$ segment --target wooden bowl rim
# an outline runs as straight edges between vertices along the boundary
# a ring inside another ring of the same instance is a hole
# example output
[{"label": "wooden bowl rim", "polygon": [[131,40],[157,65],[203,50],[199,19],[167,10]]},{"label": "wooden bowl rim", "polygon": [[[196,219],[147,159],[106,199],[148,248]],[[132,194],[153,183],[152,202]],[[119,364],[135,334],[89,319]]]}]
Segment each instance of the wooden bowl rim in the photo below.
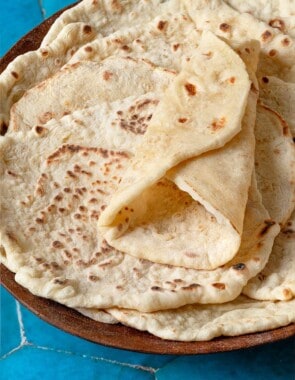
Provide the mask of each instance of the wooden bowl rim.
[{"label": "wooden bowl rim", "polygon": [[[50,300],[43,298],[34,295],[17,283],[14,279],[14,274],[1,264],[1,283],[16,299],[37,316],[54,326],[66,332],[89,341],[110,347],[146,353],[183,355],[192,354],[205,354],[229,351],[248,348],[285,339],[295,335],[295,324],[268,331],[232,337],[222,337],[214,339],[210,341],[198,342],[183,342],[163,340],[148,333],[136,330],[119,324],[111,325],[97,322],[86,317],[72,309]],[[28,51],[37,49],[49,28],[58,16],[65,10],[73,6],[67,7],[53,15],[31,31],[18,41],[5,55],[0,62],[0,74],[7,66],[15,57]]]}]

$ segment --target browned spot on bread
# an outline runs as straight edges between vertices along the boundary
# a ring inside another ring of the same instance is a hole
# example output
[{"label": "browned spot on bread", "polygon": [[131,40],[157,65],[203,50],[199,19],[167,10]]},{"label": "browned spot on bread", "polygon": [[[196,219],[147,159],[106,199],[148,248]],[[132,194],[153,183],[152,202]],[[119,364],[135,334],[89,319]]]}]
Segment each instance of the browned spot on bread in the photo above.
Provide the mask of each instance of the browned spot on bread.
[{"label": "browned spot on bread", "polygon": [[258,274],[258,278],[260,281],[264,281],[266,277],[267,276],[262,273],[260,273]]},{"label": "browned spot on bread", "polygon": [[57,201],[61,201],[63,198],[62,194],[60,192],[58,195],[54,197],[54,200]]},{"label": "browned spot on bread", "polygon": [[103,268],[103,269],[108,266],[112,264],[112,260],[110,260],[106,262],[99,265],[99,267]]},{"label": "browned spot on bread", "polygon": [[47,57],[49,53],[47,50],[43,50],[42,49],[41,54],[43,57]]},{"label": "browned spot on bread", "polygon": [[92,204],[98,203],[98,200],[95,198],[91,198],[88,202]]},{"label": "browned spot on bread", "polygon": [[45,124],[46,123],[53,118],[53,114],[50,112],[48,111],[44,113],[39,117],[38,118],[38,119],[41,124]]},{"label": "browned spot on bread", "polygon": [[84,206],[79,206],[79,210],[82,212],[86,212],[88,209]]},{"label": "browned spot on bread", "polygon": [[63,243],[59,241],[55,240],[57,241],[53,241],[52,243],[52,247],[56,249],[60,249],[64,247]]},{"label": "browned spot on bread", "polygon": [[283,32],[285,31],[285,24],[283,20],[279,19],[273,19],[269,21],[269,25],[274,28],[276,28]]},{"label": "browned spot on bread", "polygon": [[11,176],[14,177],[18,177],[18,174],[15,173],[10,170],[7,170],[6,173]]},{"label": "browned spot on bread", "polygon": [[285,46],[289,46],[291,42],[289,38],[284,38],[281,42],[282,45]]},{"label": "browned spot on bread", "polygon": [[189,119],[185,118],[179,118],[178,121],[180,123],[184,123]]},{"label": "browned spot on bread", "polygon": [[286,288],[284,289],[283,290],[283,294],[286,300],[288,300],[292,298],[292,293],[290,289]]},{"label": "browned spot on bread", "polygon": [[92,27],[89,25],[85,25],[83,28],[83,32],[86,34],[90,34],[92,31]]},{"label": "browned spot on bread", "polygon": [[289,136],[289,129],[288,125],[284,119],[281,119],[283,134],[285,136]]},{"label": "browned spot on bread", "polygon": [[208,59],[212,57],[212,52],[210,51],[206,53],[202,53],[202,55],[206,56]]},{"label": "browned spot on bread", "polygon": [[13,241],[17,243],[17,240],[13,233],[9,231],[7,231],[6,234],[9,240]]},{"label": "browned spot on bread", "polygon": [[232,268],[236,270],[244,270],[246,267],[247,266],[243,263],[239,263],[232,266]]},{"label": "browned spot on bread", "polygon": [[192,283],[194,284],[191,284],[187,286],[182,287],[181,289],[186,290],[193,290],[200,287],[201,285],[196,283]]},{"label": "browned spot on bread", "polygon": [[197,92],[196,86],[190,83],[186,83],[185,86],[185,88],[189,96],[195,96]]},{"label": "browned spot on bread", "polygon": [[235,77],[231,77],[228,79],[229,83],[233,84],[234,82],[235,84],[236,78]]},{"label": "browned spot on bread", "polygon": [[99,280],[100,278],[98,276],[94,275],[89,275],[89,277],[88,277],[90,281],[95,282]]},{"label": "browned spot on bread", "polygon": [[182,283],[185,282],[181,279],[174,279],[173,282],[176,283]]},{"label": "browned spot on bread", "polygon": [[81,170],[81,173],[88,176],[92,176],[92,173],[88,171],[84,170]]},{"label": "browned spot on bread", "polygon": [[163,31],[166,27],[168,24],[168,22],[166,21],[159,21],[157,27],[160,31]]},{"label": "browned spot on bread", "polygon": [[19,77],[18,73],[14,71],[12,71],[11,74],[15,79],[18,79]]},{"label": "browned spot on bread", "polygon": [[278,52],[274,49],[271,49],[268,54],[269,54],[270,57],[274,57],[277,53]]},{"label": "browned spot on bread", "polygon": [[226,119],[225,117],[222,117],[218,120],[214,120],[211,125],[211,128],[214,132],[219,130],[223,128],[225,125]]},{"label": "browned spot on bread", "polygon": [[76,213],[75,215],[74,213],[74,218],[77,219],[81,219],[82,217],[82,215],[78,213]]},{"label": "browned spot on bread", "polygon": [[269,81],[268,77],[262,77],[262,81],[267,84],[268,82],[269,84]]},{"label": "browned spot on bread", "polygon": [[77,173],[81,172],[81,167],[79,165],[75,164],[73,169],[74,171],[75,172],[79,172]]},{"label": "browned spot on bread", "polygon": [[198,254],[191,252],[185,252],[185,256],[189,257],[190,258],[194,258],[198,256]]},{"label": "browned spot on bread", "polygon": [[272,31],[267,30],[266,31],[262,33],[261,38],[261,39],[263,42],[267,42],[271,40],[273,36],[271,32]]},{"label": "browned spot on bread", "polygon": [[180,45],[178,42],[177,44],[173,44],[173,50],[176,51],[177,51]]},{"label": "browned spot on bread", "polygon": [[42,218],[36,218],[35,220],[37,224],[43,224],[44,223],[44,219]]},{"label": "browned spot on bread", "polygon": [[36,189],[36,194],[40,196],[44,196],[45,195],[45,191],[43,187],[42,186],[38,186]]},{"label": "browned spot on bread", "polygon": [[114,11],[120,13],[123,11],[123,7],[121,3],[119,2],[121,1],[116,0],[112,0],[111,2],[111,6],[113,10]]},{"label": "browned spot on bread", "polygon": [[52,212],[56,210],[56,206],[53,204],[52,204],[48,206],[47,210],[48,212]]},{"label": "browned spot on bread", "polygon": [[113,73],[109,71],[104,71],[103,75],[103,79],[107,81],[113,76]]},{"label": "browned spot on bread", "polygon": [[228,24],[226,23],[222,23],[219,25],[219,29],[224,32],[229,32],[231,30],[231,26]]},{"label": "browned spot on bread", "polygon": [[62,285],[66,284],[67,280],[55,279],[54,278],[54,282],[53,280],[54,284],[56,284]]},{"label": "browned spot on bread", "polygon": [[91,46],[87,46],[83,48],[85,49],[84,50],[89,53],[93,51],[93,48]]},{"label": "browned spot on bread", "polygon": [[0,125],[0,133],[1,135],[5,135],[6,131],[7,133],[8,128],[8,124],[3,121],[2,121]]},{"label": "browned spot on bread", "polygon": [[224,290],[225,288],[225,284],[223,283],[213,283],[212,286],[220,290]]},{"label": "browned spot on bread", "polygon": [[67,187],[66,187],[62,190],[66,193],[71,193],[71,189]]},{"label": "browned spot on bread", "polygon": [[121,49],[125,51],[130,52],[131,50],[131,49],[128,45],[125,45],[121,46]]},{"label": "browned spot on bread", "polygon": [[260,258],[256,257],[255,258],[254,256],[253,261],[258,262],[260,262]]},{"label": "browned spot on bread", "polygon": [[163,291],[163,288],[162,288],[158,286],[152,286],[150,289],[153,291]]},{"label": "browned spot on bread", "polygon": [[63,251],[66,257],[70,259],[71,257],[72,259],[72,254],[67,250],[65,250]]},{"label": "browned spot on bread", "polygon": [[265,226],[262,229],[258,235],[259,236],[261,237],[265,235],[272,226],[276,224],[274,221],[270,220],[265,220],[264,222]]},{"label": "browned spot on bread", "polygon": [[78,178],[77,177],[72,171],[69,170],[65,173],[67,173],[67,175],[74,179],[74,178]]},{"label": "browned spot on bread", "polygon": [[125,289],[122,287],[124,286],[119,285],[118,286],[117,284],[116,289],[121,290]]},{"label": "browned spot on bread", "polygon": [[284,228],[281,232],[286,235],[292,235],[294,234],[295,236],[295,231],[293,229],[289,228]]}]

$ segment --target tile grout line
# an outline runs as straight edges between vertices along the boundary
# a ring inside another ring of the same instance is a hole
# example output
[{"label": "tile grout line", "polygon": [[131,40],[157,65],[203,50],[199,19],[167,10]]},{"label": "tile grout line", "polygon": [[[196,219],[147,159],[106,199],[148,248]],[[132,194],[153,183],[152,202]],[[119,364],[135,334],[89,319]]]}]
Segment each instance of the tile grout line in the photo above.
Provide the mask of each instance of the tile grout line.
[{"label": "tile grout line", "polygon": [[0,360],[4,360],[5,359],[9,356],[13,354],[15,352],[21,349],[23,349],[21,348],[25,345],[21,344],[20,345],[14,348],[10,351],[2,356],[0,359]]},{"label": "tile grout line", "polygon": [[46,12],[43,6],[42,0],[38,0],[38,5],[40,9],[41,15],[44,20],[46,19]]},{"label": "tile grout line", "polygon": [[102,361],[105,362],[118,365],[127,367],[155,374],[159,369],[159,368],[148,367],[140,365],[121,362],[114,360],[108,359],[101,357],[89,356],[85,354],[79,354],[69,351],[47,347],[37,345],[33,345],[33,347],[38,348],[36,349],[46,350],[73,355],[77,355],[84,358],[88,358],[92,360]]},{"label": "tile grout line", "polygon": [[25,334],[25,330],[23,322],[22,315],[19,302],[17,300],[16,303],[16,308],[18,321],[20,330],[20,334],[21,340],[20,347],[24,346],[24,345],[28,344],[28,342]]}]

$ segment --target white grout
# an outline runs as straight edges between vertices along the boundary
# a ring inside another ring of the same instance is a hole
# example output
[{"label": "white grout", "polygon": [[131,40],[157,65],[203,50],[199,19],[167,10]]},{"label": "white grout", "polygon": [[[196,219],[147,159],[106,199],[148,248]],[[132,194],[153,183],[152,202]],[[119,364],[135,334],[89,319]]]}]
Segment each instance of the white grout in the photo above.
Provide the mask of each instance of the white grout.
[{"label": "white grout", "polygon": [[23,346],[21,343],[20,345],[12,349],[12,350],[5,354],[0,358],[1,360],[5,359],[12,354],[17,351],[21,349]]},{"label": "white grout", "polygon": [[20,336],[21,340],[20,345],[16,347],[1,357],[2,360],[6,358],[23,347],[28,345],[34,347],[38,349],[51,351],[70,355],[74,355],[79,356],[93,360],[100,361],[117,365],[131,368],[147,372],[154,374],[160,369],[156,368],[133,364],[110,359],[83,354],[74,353],[66,350],[50,348],[50,347],[36,345],[28,342],[27,337],[26,339],[25,329],[22,316],[21,309],[20,305],[18,301],[16,301],[16,309],[19,326],[20,332]]},{"label": "white grout", "polygon": [[27,344],[28,344],[28,342],[25,335],[25,330],[23,322],[22,315],[19,302],[17,300],[16,302],[16,306],[17,316],[19,324],[20,332],[21,341],[20,346],[21,347]]},{"label": "white grout", "polygon": [[46,18],[46,14],[45,9],[44,9],[42,0],[38,0],[38,4],[43,18],[44,19]]},{"label": "white grout", "polygon": [[90,356],[90,355],[74,353],[69,351],[65,351],[65,350],[51,348],[37,345],[38,346],[33,346],[35,347],[42,350],[46,350],[72,355],[81,356],[81,357],[99,361],[101,361],[109,363],[127,367],[152,373],[153,375],[159,368],[148,367],[140,365],[132,364],[118,361],[104,358],[102,357]]}]

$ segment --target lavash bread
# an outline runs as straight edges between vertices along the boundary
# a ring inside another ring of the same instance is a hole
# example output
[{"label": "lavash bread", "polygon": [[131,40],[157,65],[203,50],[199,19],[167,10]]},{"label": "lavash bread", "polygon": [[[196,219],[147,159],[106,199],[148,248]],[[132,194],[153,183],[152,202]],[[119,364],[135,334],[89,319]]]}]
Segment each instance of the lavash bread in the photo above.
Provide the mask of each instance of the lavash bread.
[{"label": "lavash bread", "polygon": [[[170,169],[182,161],[214,149],[221,147],[240,131],[242,118],[244,113],[250,86],[250,81],[244,63],[239,57],[227,44],[208,32],[204,34],[195,56],[185,63],[182,70],[164,93],[153,115],[147,132],[120,184],[119,189],[113,197],[107,208],[102,214],[99,220],[101,227],[112,223],[121,209],[129,204],[134,200],[146,189],[158,181]],[[219,83],[213,82],[215,77],[220,77]],[[209,108],[212,101],[215,105],[214,109]],[[210,50],[216,51],[216,54],[210,55]],[[223,108],[226,102],[226,110]],[[199,115],[201,109],[203,114]],[[234,78],[232,82],[229,78]],[[207,56],[209,50],[209,59]]]},{"label": "lavash bread", "polygon": [[264,75],[275,76],[286,81],[295,82],[294,59],[295,61],[295,45],[290,36],[284,34],[277,29],[271,28],[268,24],[259,21],[250,14],[237,12],[221,0],[184,0],[183,2],[190,16],[199,30],[209,30],[219,36],[232,40],[236,40],[240,42],[250,39],[257,39],[261,44],[261,51],[258,69],[258,79]]},{"label": "lavash bread", "polygon": [[[288,221],[276,241],[271,257],[266,265],[274,238],[279,229],[262,205],[267,207],[275,198],[260,196],[255,189],[255,178],[250,191],[241,252],[228,265],[213,271],[200,271],[155,264],[142,260],[137,261],[131,276],[129,272],[135,259],[114,250],[97,233],[96,225],[100,210],[88,210],[106,200],[117,188],[119,177],[140,143],[164,89],[175,77],[185,61],[199,44],[203,28],[208,28],[216,34],[228,37],[232,47],[235,41],[249,43],[249,36],[263,42],[258,74],[260,86],[266,85],[269,78],[270,87],[261,89],[260,99],[266,105],[292,124],[292,109],[286,106],[293,95],[292,83],[284,81],[294,81],[294,46],[291,38],[280,33],[275,25],[269,27],[253,18],[234,11],[221,2],[195,1],[189,13],[196,16],[193,23],[184,10],[190,2],[173,1],[175,12],[171,12],[172,2],[165,3],[166,11],[148,24],[148,19],[159,6],[154,2],[115,2],[109,3],[84,0],[73,12],[58,20],[41,45],[46,49],[64,30],[79,30],[80,21],[91,27],[90,43],[83,46],[76,52],[74,32],[67,41],[68,47],[72,45],[70,64],[85,65],[90,59],[101,66],[102,61],[111,56],[135,59],[134,68],[142,58],[156,70],[161,71],[160,82],[167,75],[163,83],[133,94],[128,91],[122,96],[85,103],[83,98],[68,110],[67,104],[57,105],[58,113],[53,115],[35,112],[42,103],[36,96],[34,104],[35,117],[44,116],[38,124],[22,123],[30,114],[32,103],[28,102],[16,124],[1,141],[3,180],[0,185],[5,195],[1,206],[8,223],[1,225],[1,261],[11,269],[17,271],[17,280],[34,292],[75,307],[83,314],[106,323],[115,323],[118,319],[127,324],[130,314],[136,321],[129,324],[142,329],[146,329],[168,339],[193,340],[208,339],[220,335],[233,335],[273,328],[291,323],[294,319],[294,302],[249,302],[244,296],[224,305],[204,305],[206,319],[214,321],[205,325],[200,311],[204,306],[192,305],[193,311],[182,315],[182,309],[168,310],[165,317],[138,312],[133,310],[111,309],[97,311],[99,307],[138,308],[136,297],[145,297],[138,310],[147,311],[176,307],[193,302],[224,302],[237,296],[248,280],[266,266],[259,279],[255,277],[246,288],[255,299],[290,300],[294,294],[294,284],[292,271],[294,246],[292,220]],[[275,204],[270,211],[277,222],[285,222],[291,211],[292,195],[292,164],[278,176],[262,178],[268,167],[257,168],[259,190],[271,183],[277,189],[282,178],[284,185],[283,198],[288,201]],[[256,157],[257,163],[265,151],[268,158],[267,143],[272,143],[275,151],[277,141],[285,154],[274,153],[280,158],[278,166],[292,163],[292,147],[286,135],[272,134],[270,139],[258,142],[266,145]],[[5,107],[7,122],[11,104],[18,100],[27,89],[52,75],[59,69],[52,68],[39,74],[39,80],[25,83]],[[100,22],[100,15],[89,16],[85,10],[92,3],[103,14],[103,6],[107,4],[110,18]],[[21,223],[29,225],[35,219],[42,232],[30,230],[28,238],[22,239]],[[279,115],[273,121],[268,117],[262,117],[262,124],[277,125],[277,132],[286,125]],[[45,259],[30,253],[32,240],[38,246],[44,246]],[[145,20],[134,27],[136,10],[146,7]],[[64,223],[64,227],[74,220],[74,225],[80,221],[86,227],[68,228],[64,237],[60,227]],[[101,164],[102,168],[100,174],[107,183],[89,182]],[[98,244],[97,257],[92,258],[88,249],[95,240]],[[172,188],[176,186],[167,178],[161,180],[161,188]],[[186,331],[181,327],[183,315],[192,317]],[[109,287],[108,278],[114,283],[125,277],[123,286]],[[28,198],[21,200],[16,188],[27,191]],[[11,205],[10,199],[12,192],[19,201],[19,205]],[[124,266],[116,263],[111,271],[112,261],[123,257]],[[104,165],[112,156],[118,166]],[[218,24],[218,29],[213,21],[204,23],[208,16],[213,16]],[[173,332],[167,332],[162,323],[172,325]],[[128,21],[128,27],[123,30],[119,20]],[[134,122],[132,117],[138,113],[142,122]],[[118,304],[119,292],[123,292],[123,302]],[[112,310],[117,312],[116,318],[108,313]],[[94,204],[95,194],[102,197]],[[15,80],[8,91],[14,91]],[[80,180],[85,186],[75,187]],[[58,190],[65,190],[61,199]],[[69,188],[58,181],[70,183]],[[112,188],[108,194],[104,187]],[[17,82],[21,85],[22,73]],[[22,206],[28,208],[21,214]],[[96,273],[99,264],[100,277]],[[83,205],[89,200],[90,207]],[[252,93],[258,88],[254,84]],[[47,80],[41,87],[47,87]],[[175,194],[182,191],[175,188]],[[196,327],[201,332],[196,335]],[[122,313],[128,318],[125,322]],[[237,320],[242,320],[243,327]]]},{"label": "lavash bread", "polygon": [[243,296],[241,296],[232,302],[219,305],[190,305],[179,309],[155,312],[153,313],[140,313],[135,310],[130,310],[110,309],[109,312],[113,316],[120,322],[128,326],[133,327],[139,330],[146,331],[163,339],[186,341],[205,341],[221,336],[233,336],[274,329],[281,326],[285,326],[295,321],[295,300],[286,302],[255,301]]},{"label": "lavash bread", "polygon": [[295,154],[294,143],[288,126],[278,113],[263,105],[258,105],[258,110],[255,128],[256,144],[256,168],[258,187],[262,196],[262,200],[272,219],[283,226],[289,218],[295,206]]},{"label": "lavash bread", "polygon": [[273,28],[279,29],[281,31],[295,38],[295,4],[293,0],[274,0],[270,1],[266,0],[225,0],[229,5],[240,12],[245,13],[249,13],[257,18],[266,22]]},{"label": "lavash bread", "polygon": [[18,57],[8,65],[7,69],[0,75],[0,92],[1,96],[0,109],[0,131],[2,135],[8,129],[10,108],[15,102],[21,98],[25,91],[37,84],[41,81],[46,79],[59,70],[74,54],[80,47],[95,39],[113,32],[120,25],[127,25],[126,28],[143,24],[149,21],[158,14],[177,11],[178,6],[178,2],[173,0],[168,2],[162,6],[160,1],[128,1],[123,4],[118,1],[102,1],[84,0],[74,7],[65,12],[52,26],[43,41],[40,48],[35,51],[30,52]]},{"label": "lavash bread", "polygon": [[136,1],[128,0],[123,2],[116,0],[109,1],[101,0],[84,0],[75,6],[64,12],[53,24],[43,40],[41,46],[44,47],[51,43],[66,25],[81,22],[91,25],[99,36],[105,36],[119,30],[124,30],[132,25],[139,26],[147,23],[147,22],[163,12],[175,12],[179,6],[179,1],[170,1],[164,2],[160,0],[140,0]]},{"label": "lavash bread", "polygon": [[295,280],[294,276],[295,270],[294,248],[295,244],[295,212],[293,212],[292,216],[283,228],[281,232],[275,240],[273,249],[266,267],[261,272],[261,273],[251,280],[244,289],[243,293],[254,299],[261,300],[289,300],[295,297]]},{"label": "lavash bread", "polygon": [[[212,271],[200,271],[157,264],[135,258],[117,251],[107,244],[97,230],[97,220],[111,193],[115,190],[124,166],[128,164],[128,152],[108,150],[97,145],[84,146],[71,144],[71,131],[57,127],[48,131],[42,136],[36,134],[34,130],[24,133],[19,132],[17,136],[3,138],[1,146],[1,187],[2,199],[1,212],[6,224],[1,226],[1,237],[3,248],[1,260],[8,268],[16,273],[16,281],[37,295],[47,297],[72,307],[91,307],[106,308],[114,306],[133,308],[144,311],[150,311],[175,307],[194,302],[217,303],[235,299],[249,279],[257,274],[266,264],[274,239],[278,232],[278,226],[270,220],[268,214],[262,205],[254,186],[249,200],[245,218],[245,224],[240,252],[225,266]],[[91,133],[92,141],[99,143],[99,131],[96,136]],[[87,137],[88,131],[81,129],[82,136]],[[11,204],[11,197],[18,201]],[[73,139],[79,139],[78,135],[73,135]]]},{"label": "lavash bread", "polygon": [[[81,62],[67,66],[49,79],[41,83],[27,92],[18,103],[14,105],[11,115],[11,123],[8,133],[16,131],[27,130],[46,123],[51,119],[59,120],[63,116],[76,110],[98,104],[105,101],[111,102],[120,99],[133,95],[137,96],[154,90],[161,91],[165,90],[175,75],[140,59],[136,60],[131,60],[124,57],[110,57],[100,62]],[[84,86],[85,81],[88,85]],[[26,111],[30,108],[30,112]],[[124,75],[121,74],[123,70]],[[31,104],[35,105],[30,107]]]},{"label": "lavash bread", "polygon": [[35,51],[32,51],[18,57],[10,63],[0,76],[0,92],[1,96],[0,109],[0,133],[4,134],[8,128],[10,116],[10,110],[13,104],[15,103],[24,95],[25,91],[47,78],[59,70],[72,56],[79,47],[92,40],[95,36],[90,26],[81,23],[71,24],[66,26],[52,43],[45,48],[41,48]]},{"label": "lavash bread", "polygon": [[[129,254],[156,262],[200,269],[213,269],[228,262],[236,253],[240,244],[245,210],[254,162],[254,147],[255,143],[254,134],[255,112],[257,97],[257,91],[251,91],[248,100],[242,124],[242,131],[223,148],[211,151],[174,168],[167,173],[168,178],[174,182],[180,189],[188,193],[191,197],[186,197],[181,209],[181,203],[176,191],[171,188],[156,185],[147,190],[134,202],[129,205],[128,210],[122,209],[114,225],[109,228],[101,228],[108,243],[116,248]],[[234,161],[235,169],[231,169]],[[131,214],[129,208],[134,210]]]},{"label": "lavash bread", "polygon": [[295,104],[295,83],[291,83],[283,81],[276,77],[269,76],[265,76],[260,79],[259,88],[260,86],[260,98],[261,102],[275,111],[285,120],[290,128],[292,134],[295,138],[295,110],[293,105]]}]

